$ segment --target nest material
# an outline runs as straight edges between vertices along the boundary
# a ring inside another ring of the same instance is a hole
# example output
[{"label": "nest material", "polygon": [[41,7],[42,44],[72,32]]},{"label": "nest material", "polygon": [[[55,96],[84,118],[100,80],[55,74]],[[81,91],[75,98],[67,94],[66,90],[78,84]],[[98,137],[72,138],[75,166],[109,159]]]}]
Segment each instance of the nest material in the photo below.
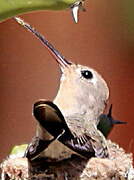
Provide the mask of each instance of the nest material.
[{"label": "nest material", "polygon": [[65,160],[59,161],[49,162],[44,159],[43,158],[39,160],[39,159],[31,163],[30,164],[26,158],[24,158],[9,159],[3,161],[1,165],[1,180],[6,180],[10,179],[17,180],[25,180],[29,179],[34,180],[134,180],[134,176],[133,161],[132,154],[128,154],[121,148],[116,144],[109,140],[107,141],[109,149],[110,157],[109,159],[92,158],[88,160],[86,160],[78,156],[75,156]]}]

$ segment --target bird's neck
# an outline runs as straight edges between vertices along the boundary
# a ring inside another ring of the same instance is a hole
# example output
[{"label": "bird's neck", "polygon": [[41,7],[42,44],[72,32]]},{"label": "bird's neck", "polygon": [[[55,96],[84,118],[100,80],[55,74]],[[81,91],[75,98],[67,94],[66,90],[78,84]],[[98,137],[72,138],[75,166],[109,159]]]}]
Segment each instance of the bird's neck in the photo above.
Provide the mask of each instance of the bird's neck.
[{"label": "bird's neck", "polygon": [[59,89],[58,93],[54,100],[54,102],[58,107],[61,111],[64,117],[74,116],[78,116],[81,117],[81,116],[86,120],[90,121],[90,120],[94,121],[93,120],[97,123],[98,123],[97,120],[99,116],[104,110],[105,106],[104,103],[101,102],[101,103],[96,100],[96,98],[92,97],[86,97],[82,98],[80,94],[73,93],[75,92],[74,89],[69,88],[67,89]]}]

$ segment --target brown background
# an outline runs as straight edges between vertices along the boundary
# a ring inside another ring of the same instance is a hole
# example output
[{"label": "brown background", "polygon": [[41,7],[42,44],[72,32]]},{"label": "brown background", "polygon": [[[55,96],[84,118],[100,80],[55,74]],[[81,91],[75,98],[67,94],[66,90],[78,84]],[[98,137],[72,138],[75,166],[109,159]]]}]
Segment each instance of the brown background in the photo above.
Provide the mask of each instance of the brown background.
[{"label": "brown background", "polygon": [[[71,18],[70,11],[51,12],[51,11],[38,12],[25,15],[22,16],[24,19],[33,25],[52,42],[59,51],[68,58],[76,62],[90,66],[96,69],[104,76],[108,83],[111,91],[111,95],[110,102],[113,103],[113,113],[116,119],[127,121],[128,125],[121,125],[115,128],[111,133],[110,138],[125,148],[127,152],[134,152],[134,145],[133,141],[134,137],[133,129],[134,123],[134,72],[134,20],[133,5],[131,0],[115,0],[111,1],[101,0],[102,1],[92,0],[86,2],[86,13],[80,13],[80,20],[78,25],[74,24]],[[32,104],[40,98],[53,99],[56,94],[58,88],[60,73],[57,65],[46,49],[41,44],[33,35],[26,31],[11,19],[0,24],[0,109],[0,142],[0,159],[4,158],[9,152],[11,147],[15,144],[25,143],[30,141],[35,131],[35,122],[32,116]]]}]

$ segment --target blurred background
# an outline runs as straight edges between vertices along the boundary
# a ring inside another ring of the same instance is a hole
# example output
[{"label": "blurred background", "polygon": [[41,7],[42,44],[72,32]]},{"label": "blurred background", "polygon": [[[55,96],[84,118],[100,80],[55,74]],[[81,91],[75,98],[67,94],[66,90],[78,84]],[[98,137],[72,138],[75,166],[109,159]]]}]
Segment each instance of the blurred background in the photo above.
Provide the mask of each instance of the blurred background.
[{"label": "blurred background", "polygon": [[[45,11],[26,14],[20,17],[22,17],[50,40],[53,44],[66,58],[78,63],[93,67],[94,68],[101,73],[108,83],[111,93],[109,103],[113,103],[113,116],[117,119],[128,122],[127,125],[119,125],[114,128],[109,137],[111,140],[116,142],[128,152],[134,152],[134,99],[134,17],[134,13],[133,9],[134,5],[134,0],[114,0],[110,1],[104,0],[87,0],[85,4],[86,12],[80,12],[80,17],[78,25],[74,23],[71,16],[70,10],[62,11]],[[10,151],[12,146],[16,144],[29,143],[35,132],[36,123],[32,115],[32,104],[39,99],[43,98],[51,100],[54,98],[58,90],[60,74],[59,68],[53,58],[38,40],[31,34],[17,24],[14,20],[11,19],[4,22],[0,23],[0,104],[0,135],[1,139],[0,148],[0,160],[6,157]]]}]

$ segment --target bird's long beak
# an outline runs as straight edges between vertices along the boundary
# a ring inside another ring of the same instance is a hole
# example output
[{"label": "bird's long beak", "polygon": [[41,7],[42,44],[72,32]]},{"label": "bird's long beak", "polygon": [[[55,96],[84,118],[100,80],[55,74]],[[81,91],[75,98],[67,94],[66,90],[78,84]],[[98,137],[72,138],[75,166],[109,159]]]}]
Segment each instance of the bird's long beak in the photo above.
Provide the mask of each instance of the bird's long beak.
[{"label": "bird's long beak", "polygon": [[127,124],[127,122],[118,120],[114,120],[113,118],[113,124]]},{"label": "bird's long beak", "polygon": [[59,51],[55,49],[53,45],[41,34],[33,27],[29,24],[25,22],[20,18],[18,17],[14,17],[14,18],[16,21],[18,23],[28,30],[34,34],[34,36],[38,38],[49,51],[51,54],[55,59],[58,63],[60,65],[61,69],[65,69],[63,68],[68,67],[72,64],[71,62],[66,60],[64,56],[61,55]]},{"label": "bird's long beak", "polygon": [[113,105],[111,103],[107,117],[112,118],[112,123],[115,124],[127,124],[127,122],[113,119],[112,116],[112,109]]}]

